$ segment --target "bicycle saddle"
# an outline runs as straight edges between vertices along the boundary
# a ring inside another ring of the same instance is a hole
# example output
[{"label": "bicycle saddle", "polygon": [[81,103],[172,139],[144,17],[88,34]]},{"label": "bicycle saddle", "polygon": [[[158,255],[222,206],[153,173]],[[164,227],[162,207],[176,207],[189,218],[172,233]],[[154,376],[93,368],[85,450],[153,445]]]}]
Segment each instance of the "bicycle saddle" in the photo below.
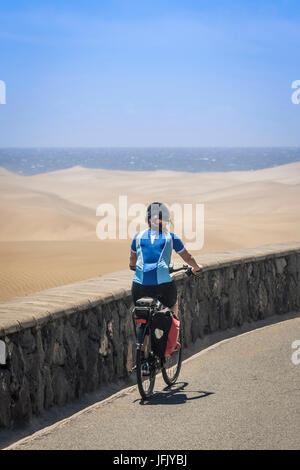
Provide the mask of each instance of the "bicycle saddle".
[{"label": "bicycle saddle", "polygon": [[151,297],[145,297],[138,299],[136,302],[136,306],[141,307],[153,307],[155,305],[156,299],[155,299]]}]

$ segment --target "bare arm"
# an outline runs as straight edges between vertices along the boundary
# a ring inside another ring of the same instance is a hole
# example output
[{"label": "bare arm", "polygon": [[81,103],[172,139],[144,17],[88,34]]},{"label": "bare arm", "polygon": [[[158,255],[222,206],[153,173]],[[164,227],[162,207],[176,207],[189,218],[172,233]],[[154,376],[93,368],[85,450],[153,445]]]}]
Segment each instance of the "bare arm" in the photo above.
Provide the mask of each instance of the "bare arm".
[{"label": "bare arm", "polygon": [[203,268],[203,266],[202,265],[198,265],[196,261],[192,255],[185,249],[182,252],[178,253],[186,263],[190,265],[193,269],[193,273],[194,272],[198,271]]},{"label": "bare arm", "polygon": [[135,252],[131,250],[130,253],[129,267],[131,268],[135,268],[137,259],[137,256],[136,252]]}]

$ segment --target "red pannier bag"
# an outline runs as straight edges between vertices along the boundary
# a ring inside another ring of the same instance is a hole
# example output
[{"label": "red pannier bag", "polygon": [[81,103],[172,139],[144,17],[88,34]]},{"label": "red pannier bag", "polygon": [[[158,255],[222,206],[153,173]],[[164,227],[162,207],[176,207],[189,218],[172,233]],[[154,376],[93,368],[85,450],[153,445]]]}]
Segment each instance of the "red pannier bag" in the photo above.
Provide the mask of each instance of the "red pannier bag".
[{"label": "red pannier bag", "polygon": [[179,334],[180,322],[174,313],[172,316],[172,322],[170,330],[168,335],[166,351],[165,352],[165,357],[167,357],[171,355],[175,349],[177,344]]}]

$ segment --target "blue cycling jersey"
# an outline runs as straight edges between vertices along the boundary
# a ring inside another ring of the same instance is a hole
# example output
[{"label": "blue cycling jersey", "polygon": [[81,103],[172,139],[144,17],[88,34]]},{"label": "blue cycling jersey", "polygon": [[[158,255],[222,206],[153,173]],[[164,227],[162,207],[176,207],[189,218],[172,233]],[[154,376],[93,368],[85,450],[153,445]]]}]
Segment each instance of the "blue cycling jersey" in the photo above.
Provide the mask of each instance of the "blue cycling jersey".
[{"label": "blue cycling jersey", "polygon": [[169,271],[172,249],[179,253],[185,249],[181,240],[174,233],[153,231],[149,228],[136,234],[131,245],[131,250],[137,253],[136,269],[133,281],[144,285],[156,285],[172,281]]}]

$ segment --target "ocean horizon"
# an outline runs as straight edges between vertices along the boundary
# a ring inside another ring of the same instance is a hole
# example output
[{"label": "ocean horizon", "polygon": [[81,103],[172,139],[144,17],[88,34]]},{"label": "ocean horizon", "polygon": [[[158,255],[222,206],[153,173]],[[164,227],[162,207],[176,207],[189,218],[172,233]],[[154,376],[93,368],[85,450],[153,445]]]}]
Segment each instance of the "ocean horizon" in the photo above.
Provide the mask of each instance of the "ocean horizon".
[{"label": "ocean horizon", "polygon": [[300,161],[300,147],[170,147],[93,147],[59,148],[53,147],[11,148],[0,148],[0,166],[10,171],[23,175],[31,175],[66,169],[76,166],[80,166],[88,168],[114,170],[141,171],[167,170],[193,172],[218,172],[258,170]]}]

